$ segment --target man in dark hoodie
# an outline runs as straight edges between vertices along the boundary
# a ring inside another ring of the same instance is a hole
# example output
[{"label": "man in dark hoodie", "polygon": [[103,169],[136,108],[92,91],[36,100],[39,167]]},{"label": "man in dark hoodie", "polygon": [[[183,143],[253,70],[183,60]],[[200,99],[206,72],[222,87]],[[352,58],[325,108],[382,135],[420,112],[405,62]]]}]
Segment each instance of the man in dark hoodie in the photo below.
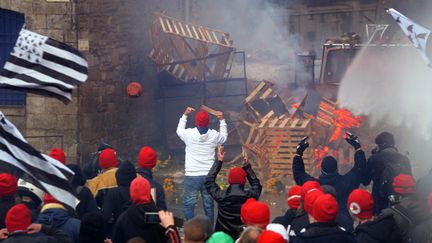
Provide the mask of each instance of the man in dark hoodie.
[{"label": "man in dark hoodie", "polygon": [[80,201],[78,205],[76,207],[75,211],[79,219],[80,219],[86,214],[91,212],[95,212],[99,211],[95,200],[90,190],[85,186],[86,182],[86,181],[79,166],[75,164],[68,164],[67,167],[73,171],[75,173],[72,179],[71,183],[73,187],[74,187],[77,194],[77,196]]},{"label": "man in dark hoodie", "polygon": [[132,182],[130,186],[130,196],[133,203],[126,211],[122,213],[116,222],[112,238],[113,242],[126,242],[130,239],[138,236],[143,238],[146,242],[159,243],[165,242],[165,230],[155,218],[158,217],[158,211],[160,211],[153,202],[151,196],[151,185],[145,178],[137,177]]},{"label": "man in dark hoodie", "polygon": [[413,234],[413,230],[420,224],[429,219],[429,211],[426,205],[422,202],[421,202],[416,194],[416,182],[412,175],[402,174],[395,177],[392,184],[394,193],[391,197],[391,206],[382,211],[382,215],[393,215],[398,228],[402,235],[403,242],[412,242]]},{"label": "man in dark hoodie", "polygon": [[277,223],[282,225],[286,228],[291,224],[298,211],[298,210],[302,203],[301,196],[301,190],[302,190],[301,186],[296,185],[291,187],[288,193],[287,203],[289,208],[283,216],[279,216],[275,218],[272,222],[273,223]]},{"label": "man in dark hoodie", "polygon": [[350,195],[348,199],[348,209],[355,223],[355,227],[354,234],[357,242],[366,243],[385,243],[402,242],[402,238],[392,215],[382,215],[374,217],[373,213],[374,203],[372,195],[369,191],[361,189],[355,189]]},{"label": "man in dark hoodie", "polygon": [[[28,208],[23,204],[17,204],[10,209],[7,214],[5,219],[6,225],[8,231],[8,235],[6,240],[2,241],[2,243],[23,243],[27,242],[38,243],[55,243],[59,242],[66,243],[73,243],[69,236],[64,233],[63,231],[51,226],[49,226],[38,224],[32,224],[30,212]],[[37,233],[42,233],[42,235]]]},{"label": "man in dark hoodie", "polygon": [[109,237],[113,231],[114,225],[120,215],[132,204],[129,192],[131,183],[136,177],[136,171],[134,165],[128,161],[124,161],[119,167],[115,174],[118,186],[118,187],[110,189],[107,192],[102,209],[102,213],[106,227],[107,236]]},{"label": "man in dark hoodie", "polygon": [[388,132],[381,132],[375,139],[375,143],[377,144],[377,148],[372,151],[372,156],[368,159],[363,185],[368,186],[372,180],[373,183],[372,192],[375,204],[374,214],[377,215],[381,213],[381,211],[389,206],[389,196],[393,194],[392,182],[395,177],[400,174],[408,174],[412,175],[411,166],[408,158],[399,152],[395,146],[395,140],[392,134]]},{"label": "man in dark hoodie", "polygon": [[0,229],[6,228],[5,227],[5,219],[6,215],[10,208],[16,204],[16,194],[18,190],[17,179],[16,177],[10,174],[6,173],[1,173],[0,176]]},{"label": "man in dark hoodie", "polygon": [[312,223],[304,229],[297,237],[291,241],[295,243],[301,242],[304,243],[320,243],[324,242],[341,243],[356,243],[354,236],[350,233],[339,227],[335,220],[338,213],[338,204],[335,198],[331,195],[316,190],[307,194],[305,204],[309,204],[309,198],[315,197],[312,204],[312,212],[308,208],[309,221]]},{"label": "man in dark hoodie", "polygon": [[155,191],[156,196],[155,201],[158,208],[165,210],[167,209],[165,201],[165,195],[164,190],[160,183],[159,183],[153,179],[152,169],[156,166],[157,160],[157,156],[156,151],[152,148],[148,146],[142,147],[138,156],[137,162],[138,166],[137,173],[141,176],[149,181],[152,187],[152,191]]},{"label": "man in dark hoodie", "polygon": [[347,173],[341,176],[338,171],[338,162],[334,157],[330,156],[325,157],[322,161],[321,168],[321,174],[318,179],[315,178],[306,173],[304,163],[302,157],[305,150],[309,145],[306,139],[302,140],[297,147],[297,150],[293,160],[293,174],[295,182],[299,185],[312,180],[318,180],[321,185],[329,185],[336,189],[337,195],[337,199],[341,213],[349,217],[349,214],[346,207],[347,198],[351,191],[359,187],[362,182],[364,176],[366,165],[366,159],[365,154],[361,148],[361,146],[357,136],[351,134],[346,137],[346,141],[353,146],[356,151],[354,158],[354,167]]},{"label": "man in dark hoodie", "polygon": [[38,217],[37,222],[41,224],[51,226],[55,228],[59,229],[66,233],[75,243],[79,243],[80,227],[80,220],[77,219],[70,216],[67,209],[58,201],[53,197],[50,194],[46,193],[44,197],[44,204]]},{"label": "man in dark hoodie", "polygon": [[[245,160],[242,168],[238,167],[231,169],[228,175],[228,179],[229,187],[225,190],[221,190],[215,181],[218,174],[222,166],[225,154],[221,146],[218,147],[217,159],[211,168],[207,177],[204,183],[207,191],[218,204],[218,214],[214,232],[222,231],[230,235],[233,239],[237,239],[242,231],[242,222],[240,218],[241,206],[250,198],[259,199],[261,193],[262,187],[259,180],[253,170],[250,164]],[[245,189],[246,178],[247,178],[251,186],[249,190]]]}]

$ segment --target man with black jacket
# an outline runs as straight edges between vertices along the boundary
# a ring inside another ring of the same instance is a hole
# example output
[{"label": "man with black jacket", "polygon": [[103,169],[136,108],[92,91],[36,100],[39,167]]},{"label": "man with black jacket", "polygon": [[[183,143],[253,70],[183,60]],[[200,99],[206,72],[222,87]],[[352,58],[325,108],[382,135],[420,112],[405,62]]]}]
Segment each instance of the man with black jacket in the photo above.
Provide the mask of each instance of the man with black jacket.
[{"label": "man with black jacket", "polygon": [[377,144],[377,148],[372,151],[372,156],[368,159],[364,180],[362,183],[367,186],[373,181],[372,194],[375,202],[374,213],[376,215],[380,214],[382,210],[389,206],[389,201],[388,197],[393,194],[392,182],[395,176],[402,174],[408,174],[412,175],[411,166],[408,158],[399,152],[395,146],[395,141],[393,135],[388,132],[381,132],[375,139],[375,143]]},{"label": "man with black jacket", "polygon": [[361,189],[355,189],[350,195],[348,199],[348,208],[356,226],[354,233],[357,242],[366,243],[386,243],[401,242],[402,240],[400,232],[396,225],[395,221],[392,215],[380,215],[375,218],[373,214],[374,202],[371,194],[369,191]]},{"label": "man with black jacket", "polygon": [[142,237],[146,242],[159,243],[165,243],[165,229],[156,220],[152,220],[156,217],[158,218],[158,213],[160,209],[156,207],[151,197],[151,185],[145,178],[137,177],[132,182],[130,186],[130,196],[133,203],[127,210],[120,215],[115,225],[112,241],[115,242],[125,242],[134,237]]},{"label": "man with black jacket", "polygon": [[293,173],[295,182],[299,185],[312,180],[318,180],[321,185],[329,185],[336,189],[337,195],[337,199],[340,210],[341,213],[350,216],[346,207],[347,198],[351,191],[359,187],[362,181],[366,165],[366,159],[365,154],[361,148],[361,146],[357,136],[347,133],[346,141],[353,146],[356,151],[354,158],[354,167],[349,172],[344,175],[340,175],[338,172],[338,163],[334,157],[328,156],[323,159],[321,166],[321,174],[318,179],[311,176],[306,172],[302,157],[305,150],[309,145],[306,138],[301,141],[297,147],[297,151],[293,161]]},{"label": "man with black jacket", "polygon": [[[242,230],[242,222],[240,216],[241,207],[246,201],[249,198],[259,199],[261,193],[262,187],[259,180],[253,170],[250,164],[245,160],[242,168],[239,167],[231,169],[228,176],[228,181],[230,185],[226,190],[221,190],[219,186],[215,182],[217,175],[221,169],[225,153],[223,152],[223,148],[220,146],[217,153],[218,160],[213,164],[205,181],[205,185],[206,189],[212,197],[218,204],[218,212],[217,221],[215,227],[215,231],[223,231],[236,239],[238,238]],[[244,186],[246,182],[246,176],[251,186],[250,190],[245,190]]]}]

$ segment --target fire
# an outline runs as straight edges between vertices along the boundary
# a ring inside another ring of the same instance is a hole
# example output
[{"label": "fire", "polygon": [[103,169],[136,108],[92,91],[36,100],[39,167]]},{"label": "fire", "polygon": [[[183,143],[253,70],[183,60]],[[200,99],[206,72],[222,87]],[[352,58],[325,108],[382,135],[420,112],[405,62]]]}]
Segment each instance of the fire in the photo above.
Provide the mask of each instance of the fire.
[{"label": "fire", "polygon": [[341,134],[343,129],[347,129],[355,127],[360,127],[363,122],[363,117],[357,117],[352,114],[349,110],[345,109],[338,109],[333,111],[333,113],[336,117],[333,123],[334,126],[336,127],[330,139],[330,142],[335,141],[339,138]]}]

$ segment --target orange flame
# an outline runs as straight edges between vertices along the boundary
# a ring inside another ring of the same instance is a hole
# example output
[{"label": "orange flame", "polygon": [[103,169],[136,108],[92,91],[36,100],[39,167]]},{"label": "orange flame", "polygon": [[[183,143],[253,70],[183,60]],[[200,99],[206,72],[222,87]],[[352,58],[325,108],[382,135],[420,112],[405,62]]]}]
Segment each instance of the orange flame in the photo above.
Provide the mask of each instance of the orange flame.
[{"label": "orange flame", "polygon": [[363,117],[357,117],[352,114],[349,110],[345,109],[338,109],[333,112],[333,113],[336,117],[335,122],[334,120],[333,124],[336,128],[330,139],[330,142],[335,141],[339,138],[341,134],[343,129],[347,129],[355,127],[360,127],[363,122]]}]

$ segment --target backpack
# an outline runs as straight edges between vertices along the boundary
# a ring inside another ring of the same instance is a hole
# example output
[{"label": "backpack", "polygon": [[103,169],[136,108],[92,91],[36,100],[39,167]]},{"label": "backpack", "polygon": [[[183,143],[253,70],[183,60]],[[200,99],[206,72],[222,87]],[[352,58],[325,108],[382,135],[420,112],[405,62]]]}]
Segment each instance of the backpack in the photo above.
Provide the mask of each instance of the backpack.
[{"label": "backpack", "polygon": [[393,188],[392,184],[395,177],[401,174],[412,174],[411,167],[409,159],[405,156],[393,150],[386,150],[382,152],[385,157],[384,165],[384,169],[381,175],[381,196],[386,198],[393,193]]},{"label": "backpack", "polygon": [[397,204],[390,207],[391,212],[392,211],[398,227],[404,240],[404,242],[412,242],[414,225],[415,219],[413,219],[406,209],[402,206],[399,204]]}]

